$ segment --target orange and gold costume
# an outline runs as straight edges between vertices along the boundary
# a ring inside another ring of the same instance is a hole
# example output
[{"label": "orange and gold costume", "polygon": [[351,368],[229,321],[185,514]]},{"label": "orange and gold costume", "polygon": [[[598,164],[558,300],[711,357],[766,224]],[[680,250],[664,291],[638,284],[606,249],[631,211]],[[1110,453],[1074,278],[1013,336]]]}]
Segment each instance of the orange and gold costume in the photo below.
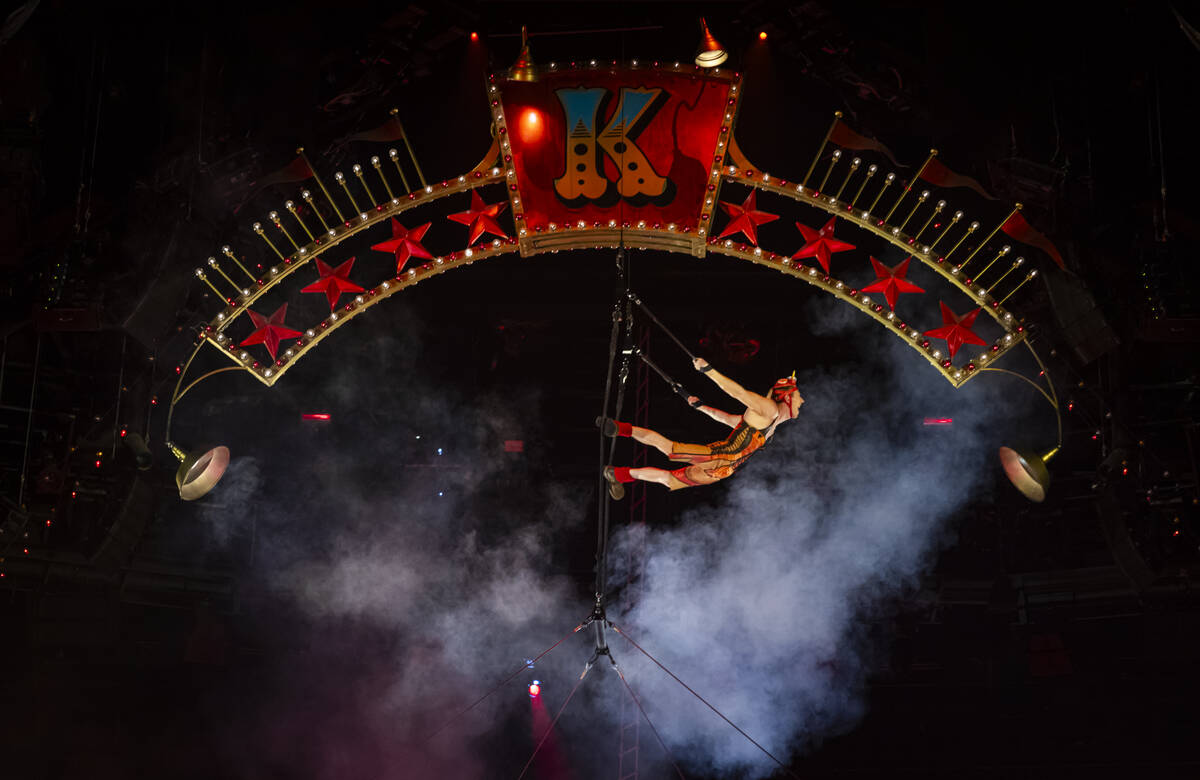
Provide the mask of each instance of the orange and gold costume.
[{"label": "orange and gold costume", "polygon": [[730,476],[752,455],[767,443],[766,431],[750,426],[743,418],[725,440],[706,444],[673,443],[670,460],[690,464],[670,473],[687,486],[710,484]]}]

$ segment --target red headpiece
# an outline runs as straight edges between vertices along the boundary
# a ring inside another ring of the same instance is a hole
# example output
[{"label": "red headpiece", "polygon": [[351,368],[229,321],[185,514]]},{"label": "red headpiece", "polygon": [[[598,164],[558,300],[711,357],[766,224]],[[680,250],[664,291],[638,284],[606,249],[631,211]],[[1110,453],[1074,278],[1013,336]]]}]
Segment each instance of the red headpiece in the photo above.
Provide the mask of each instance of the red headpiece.
[{"label": "red headpiece", "polygon": [[773,399],[780,400],[788,395],[797,389],[797,384],[794,370],[790,377],[779,379],[773,386],[771,390],[771,395]]}]

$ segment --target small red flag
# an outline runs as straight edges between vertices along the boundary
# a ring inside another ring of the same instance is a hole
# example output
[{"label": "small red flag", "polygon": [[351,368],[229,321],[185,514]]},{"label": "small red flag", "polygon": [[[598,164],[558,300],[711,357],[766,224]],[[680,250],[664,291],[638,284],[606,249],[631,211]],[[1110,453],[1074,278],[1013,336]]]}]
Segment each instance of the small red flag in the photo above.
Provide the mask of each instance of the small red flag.
[{"label": "small red flag", "polygon": [[877,140],[859,134],[840,120],[835,120],[834,125],[829,137],[830,141],[841,147],[857,150],[869,150],[878,152],[888,158],[893,164],[903,167],[896,159],[889,148]]},{"label": "small red flag", "polygon": [[1018,211],[1011,216],[1001,227],[1002,231],[1014,239],[1041,249],[1051,256],[1060,268],[1066,268],[1061,255],[1053,243],[1043,234],[1030,225]]},{"label": "small red flag", "polygon": [[314,173],[303,155],[298,155],[292,162],[275,172],[253,183],[254,190],[275,184],[288,183],[300,181],[313,177]]},{"label": "small red flag", "polygon": [[346,140],[351,141],[384,142],[396,141],[404,138],[405,133],[397,117],[393,115],[388,121],[375,128],[350,135]]},{"label": "small red flag", "polygon": [[997,199],[984,190],[976,179],[953,172],[943,164],[936,157],[932,157],[921,173],[920,178],[936,186],[943,187],[968,187],[988,199],[993,200]]}]

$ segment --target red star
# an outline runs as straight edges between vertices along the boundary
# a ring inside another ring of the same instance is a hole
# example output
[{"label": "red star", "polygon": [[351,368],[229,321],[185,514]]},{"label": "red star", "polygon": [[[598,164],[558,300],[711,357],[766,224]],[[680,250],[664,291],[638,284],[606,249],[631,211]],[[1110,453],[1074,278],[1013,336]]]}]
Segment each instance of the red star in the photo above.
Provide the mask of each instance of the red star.
[{"label": "red star", "polygon": [[806,243],[791,259],[798,259],[815,256],[824,270],[828,275],[831,254],[838,252],[855,249],[855,246],[833,238],[833,233],[836,217],[832,217],[819,231],[797,222],[796,226],[802,234]]},{"label": "red star", "polygon": [[946,340],[951,359],[963,344],[986,345],[986,343],[970,329],[981,309],[979,307],[961,316],[954,314],[944,302],[939,302],[944,326],[932,330],[926,331],[924,335]]},{"label": "red star", "polygon": [[741,206],[723,202],[719,204],[731,219],[723,232],[717,237],[720,238],[740,232],[744,234],[753,245],[757,246],[756,226],[779,219],[777,215],[757,210],[756,201],[756,190],[752,190]]},{"label": "red star", "polygon": [[251,310],[247,311],[256,329],[248,338],[241,342],[241,347],[256,344],[264,344],[274,360],[281,340],[295,338],[302,336],[300,332],[286,327],[283,322],[286,315],[287,304],[283,303],[268,319]]},{"label": "red star", "polygon": [[394,252],[396,260],[396,273],[400,272],[410,257],[416,257],[426,259],[433,259],[432,255],[419,243],[432,223],[426,223],[410,230],[393,218],[391,222],[392,230],[392,239],[372,246],[373,250],[388,252]]},{"label": "red star", "polygon": [[507,239],[507,235],[494,219],[507,207],[507,203],[501,202],[493,204],[485,204],[477,191],[472,190],[471,206],[468,211],[449,215],[449,219],[470,226],[468,246],[473,245],[485,232]]},{"label": "red star", "polygon": [[363,292],[363,288],[349,281],[347,277],[356,258],[352,257],[334,270],[320,259],[316,259],[316,264],[319,275],[319,280],[301,289],[301,293],[324,293],[327,297],[331,312],[335,307],[336,303],[341,294],[349,292]]},{"label": "red star", "polygon": [[883,293],[890,309],[894,311],[896,298],[898,293],[922,293],[926,291],[905,279],[911,257],[907,258],[895,267],[889,268],[881,263],[873,257],[869,257],[878,280],[862,288],[862,292],[879,292]]}]

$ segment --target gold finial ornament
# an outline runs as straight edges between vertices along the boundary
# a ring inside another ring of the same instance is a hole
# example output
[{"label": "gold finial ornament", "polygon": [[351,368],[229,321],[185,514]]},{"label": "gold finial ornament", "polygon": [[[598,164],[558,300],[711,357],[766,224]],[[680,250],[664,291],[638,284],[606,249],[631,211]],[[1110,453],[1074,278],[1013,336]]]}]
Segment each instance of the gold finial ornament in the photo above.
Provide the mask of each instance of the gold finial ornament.
[{"label": "gold finial ornament", "polygon": [[728,58],[728,53],[712,34],[707,25],[705,20],[702,16],[700,20],[702,34],[702,38],[694,60],[695,64],[707,68],[716,67],[724,63]]},{"label": "gold finial ornament", "polygon": [[508,71],[508,78],[513,81],[536,82],[537,78],[536,66],[532,59],[528,42],[527,26],[522,26],[521,39],[521,48],[516,60]]}]

